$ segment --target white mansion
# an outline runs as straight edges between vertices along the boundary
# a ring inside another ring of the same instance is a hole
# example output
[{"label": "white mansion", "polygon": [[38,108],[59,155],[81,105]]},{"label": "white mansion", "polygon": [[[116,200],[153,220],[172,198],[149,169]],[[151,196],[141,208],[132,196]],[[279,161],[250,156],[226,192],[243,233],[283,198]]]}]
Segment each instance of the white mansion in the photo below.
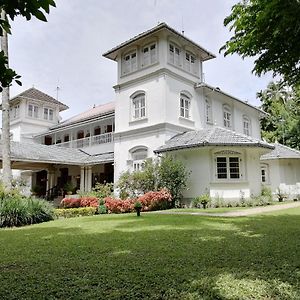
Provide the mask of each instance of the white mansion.
[{"label": "white mansion", "polygon": [[213,54],[164,23],[157,26],[125,42],[106,52],[103,56],[117,62],[118,80],[114,87],[116,95],[115,101],[94,107],[61,123],[59,113],[69,107],[34,88],[28,90],[11,99],[11,130],[13,134],[12,151],[12,167],[23,171],[21,175],[32,179],[32,184],[42,186],[44,195],[54,193],[70,180],[80,190],[90,190],[96,182],[116,182],[123,171],[140,169],[144,159],[169,153],[182,160],[191,173],[188,189],[183,196],[188,199],[208,191],[214,197],[239,198],[241,193],[246,197],[260,193],[262,184],[270,185],[273,191],[281,185],[295,190],[300,188],[300,152],[278,144],[272,145],[261,140],[259,120],[264,112],[257,108],[203,82],[202,73],[202,64],[206,61],[215,58]]}]

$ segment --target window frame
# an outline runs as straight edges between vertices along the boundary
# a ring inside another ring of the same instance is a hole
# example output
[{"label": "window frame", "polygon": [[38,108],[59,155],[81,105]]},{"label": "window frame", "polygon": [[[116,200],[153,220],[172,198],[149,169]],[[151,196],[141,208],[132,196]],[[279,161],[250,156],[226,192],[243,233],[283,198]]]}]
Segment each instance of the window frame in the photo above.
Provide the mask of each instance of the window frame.
[{"label": "window frame", "polygon": [[[47,121],[53,121],[54,119],[54,109],[49,107],[43,107],[43,119]],[[45,111],[47,110],[47,112],[45,115]],[[52,118],[50,116],[52,115]],[[52,114],[51,113],[49,112],[52,112]]]},{"label": "window frame", "polygon": [[191,118],[191,97],[184,93],[180,93],[179,110],[179,116],[182,118],[190,120]]},{"label": "window frame", "polygon": [[[143,46],[141,50],[141,66],[142,68],[150,66],[158,62],[158,49],[157,42],[152,42]],[[147,48],[148,56],[148,62],[145,62],[145,51]],[[154,45],[155,52],[153,56],[152,55],[152,49],[151,49]]]},{"label": "window frame", "polygon": [[[244,180],[243,169],[243,156],[241,153],[233,151],[220,151],[222,152],[218,152],[214,153],[214,162],[215,168],[214,166],[215,173],[214,177],[215,181],[220,182],[227,182],[240,181]],[[220,159],[219,163],[218,159]],[[219,164],[223,164],[223,166],[221,165]],[[223,173],[223,176],[219,176],[222,175]],[[235,164],[238,163],[238,165]]]},{"label": "window frame", "polygon": [[[246,115],[244,115],[243,118],[242,123],[243,121],[243,134],[248,135],[246,136],[251,136],[252,131],[251,128],[252,130],[251,126],[251,122],[250,118]],[[248,127],[245,127],[245,124],[248,124]]]},{"label": "window frame", "polygon": [[[39,106],[37,104],[33,103],[28,103],[27,108],[27,116],[31,117],[29,118],[39,119]],[[33,108],[30,110],[30,106],[31,107]],[[31,111],[31,115],[30,112]]]},{"label": "window frame", "polygon": [[131,156],[132,160],[132,171],[137,172],[137,171],[141,171],[143,169],[143,165],[148,157],[148,148],[146,147],[140,147],[136,148],[136,147],[130,151]]},{"label": "window frame", "polygon": [[[122,55],[122,75],[126,75],[134,72],[138,70],[138,53],[137,49],[134,49]],[[135,59],[135,61],[133,58],[133,54]],[[126,62],[128,61],[128,65]],[[127,58],[128,56],[128,59]]]},{"label": "window frame", "polygon": [[185,70],[190,73],[195,74],[197,74],[197,60],[196,55],[189,51],[185,51],[184,62],[185,60]]},{"label": "window frame", "polygon": [[134,121],[145,119],[147,118],[146,98],[146,96],[145,92],[141,92],[143,91],[135,93],[131,96],[131,120]]},{"label": "window frame", "polygon": [[213,117],[212,104],[212,100],[210,98],[206,97],[205,98],[205,119],[207,124],[213,124]]},{"label": "window frame", "polygon": [[[270,180],[269,182],[269,175],[270,177],[269,170],[269,166],[266,164],[261,164],[260,169],[261,183],[264,184],[269,184]],[[263,175],[263,170],[265,174]],[[265,180],[263,180],[263,176],[264,177]]]},{"label": "window frame", "polygon": [[[172,42],[169,42],[168,53],[169,58],[168,61],[171,64],[177,67],[182,67],[181,56],[182,58],[182,51],[181,47],[180,47],[176,44]],[[171,51],[171,48],[173,48],[173,51]]]},{"label": "window frame", "polygon": [[223,105],[223,124],[224,128],[232,129],[233,127],[233,117],[232,110],[230,106],[226,104],[227,105]]}]

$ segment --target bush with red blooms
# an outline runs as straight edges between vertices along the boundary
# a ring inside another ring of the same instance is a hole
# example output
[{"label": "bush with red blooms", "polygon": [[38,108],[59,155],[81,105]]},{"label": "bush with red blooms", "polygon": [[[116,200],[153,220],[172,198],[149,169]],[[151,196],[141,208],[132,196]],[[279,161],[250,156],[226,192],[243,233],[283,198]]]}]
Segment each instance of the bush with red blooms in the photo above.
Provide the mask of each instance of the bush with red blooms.
[{"label": "bush with red blooms", "polygon": [[145,211],[150,211],[167,209],[171,207],[172,197],[170,192],[166,189],[162,189],[162,190],[156,192],[152,191],[146,193],[138,198],[138,201],[140,201],[142,205],[142,210]]},{"label": "bush with red blooms", "polygon": [[95,197],[83,197],[81,198],[64,198],[61,202],[61,206],[64,208],[71,208],[88,207],[96,207],[96,209],[99,205],[99,202],[97,198]]},{"label": "bush with red blooms", "polygon": [[167,189],[162,189],[161,191],[153,192],[148,192],[141,196],[136,199],[128,199],[124,200],[112,198],[113,197],[108,197],[104,198],[105,204],[109,213],[128,213],[134,211],[134,202],[139,201],[142,205],[142,211],[152,211],[157,210],[166,209],[171,207],[172,197],[170,193]]},{"label": "bush with red blooms", "polygon": [[120,200],[122,199],[116,199],[111,197],[107,197],[105,198],[104,199],[106,208],[107,208],[108,213],[128,213],[133,211],[134,209],[134,202],[136,202],[132,199]]}]

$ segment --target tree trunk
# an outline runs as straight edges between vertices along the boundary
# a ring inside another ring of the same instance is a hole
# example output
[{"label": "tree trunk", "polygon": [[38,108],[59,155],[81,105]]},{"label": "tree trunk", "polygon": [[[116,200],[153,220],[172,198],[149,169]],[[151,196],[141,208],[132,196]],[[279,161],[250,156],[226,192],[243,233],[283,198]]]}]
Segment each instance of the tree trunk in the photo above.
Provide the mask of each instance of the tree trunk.
[{"label": "tree trunk", "polygon": [[[2,157],[3,179],[3,183],[6,190],[11,190],[11,180],[12,174],[11,170],[10,149],[10,126],[9,109],[10,111],[9,104],[9,87],[4,87],[2,93],[2,134],[1,138],[2,148]],[[8,57],[8,39],[7,34],[3,29],[3,35],[1,38],[1,50],[3,50],[6,57]],[[4,10],[1,10],[1,19],[6,19],[6,14]],[[7,66],[8,68],[8,63]]]}]

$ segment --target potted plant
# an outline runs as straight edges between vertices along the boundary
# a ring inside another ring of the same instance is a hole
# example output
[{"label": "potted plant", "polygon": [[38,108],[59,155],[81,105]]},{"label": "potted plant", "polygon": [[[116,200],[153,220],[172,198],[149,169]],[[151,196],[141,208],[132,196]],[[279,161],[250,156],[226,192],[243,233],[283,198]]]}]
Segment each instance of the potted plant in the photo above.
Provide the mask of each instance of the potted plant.
[{"label": "potted plant", "polygon": [[286,197],[287,199],[287,196],[279,187],[276,192],[277,197],[279,202],[283,202]]},{"label": "potted plant", "polygon": [[134,204],[134,209],[136,210],[137,214],[137,216],[140,216],[141,208],[142,210],[142,205],[140,201],[136,201]]},{"label": "potted plant", "polygon": [[211,199],[209,194],[204,194],[199,196],[194,199],[193,204],[195,207],[200,208],[200,205],[202,205],[203,209],[206,209],[209,202],[210,204],[211,200]]}]

